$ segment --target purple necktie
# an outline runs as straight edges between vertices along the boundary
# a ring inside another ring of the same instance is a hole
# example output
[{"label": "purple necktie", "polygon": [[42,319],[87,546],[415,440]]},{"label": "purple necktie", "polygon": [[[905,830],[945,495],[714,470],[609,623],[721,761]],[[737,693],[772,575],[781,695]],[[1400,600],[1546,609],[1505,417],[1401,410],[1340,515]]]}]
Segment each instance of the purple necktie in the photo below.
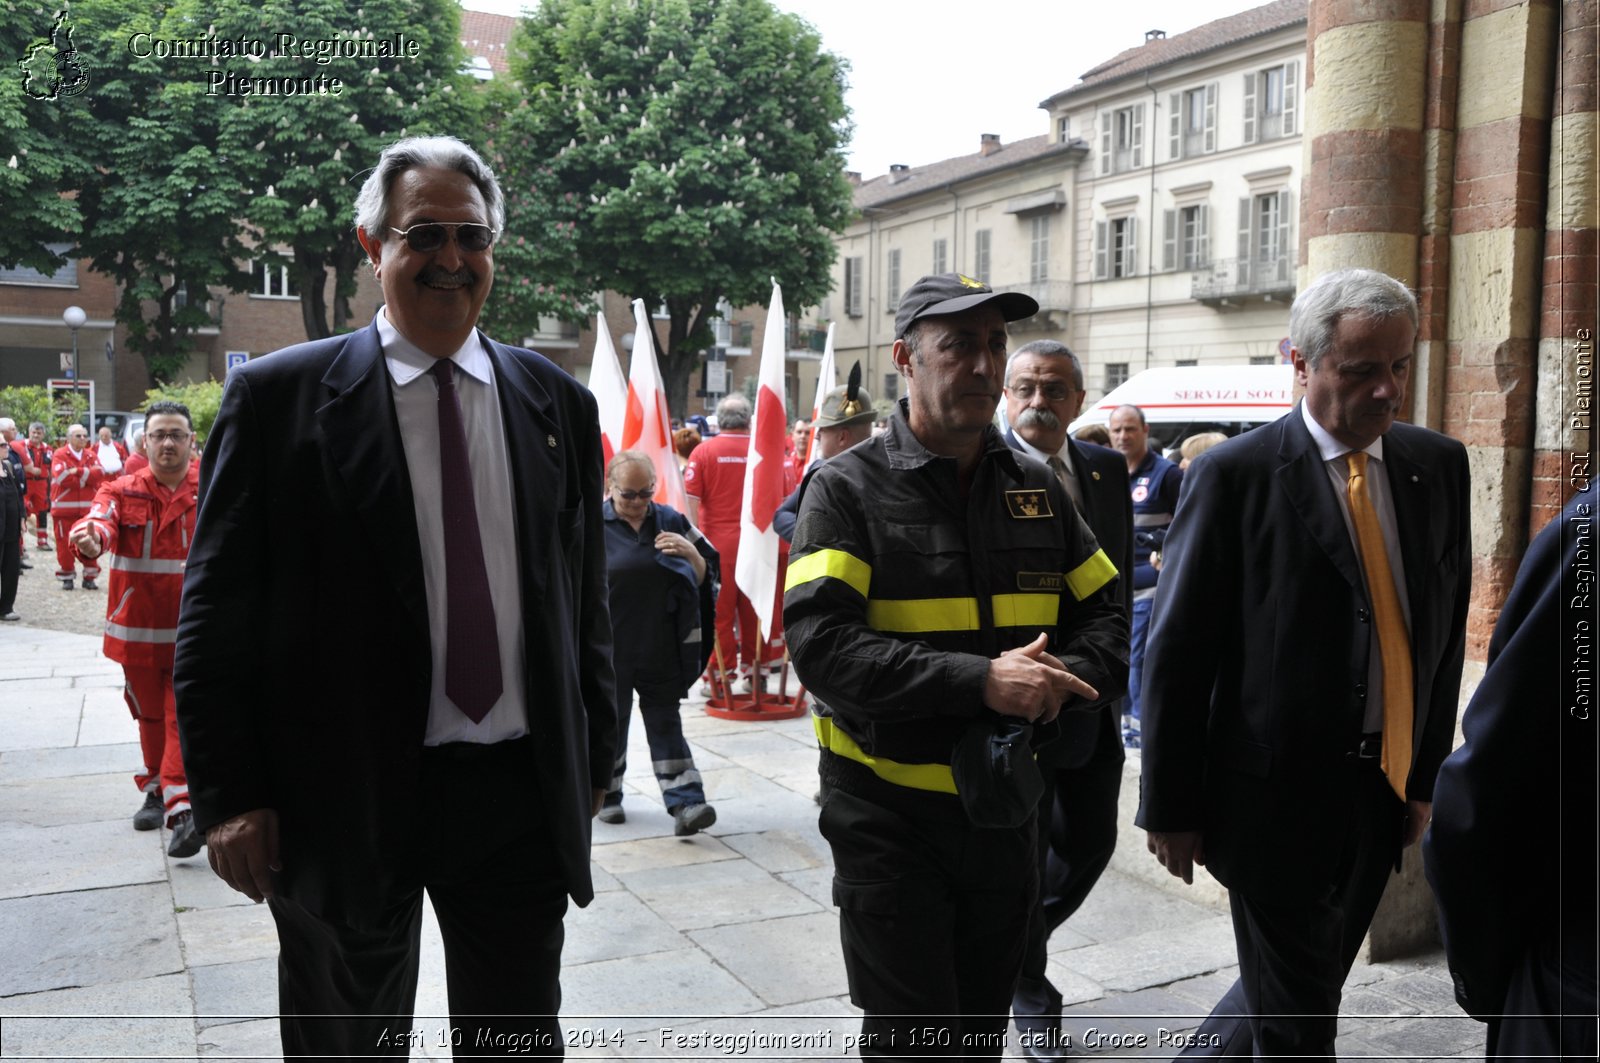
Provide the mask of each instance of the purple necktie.
[{"label": "purple necktie", "polygon": [[438,382],[438,418],[445,549],[447,613],[445,693],[475,724],[483,720],[503,691],[497,631],[473,493],[466,435],[451,360],[437,359],[432,370]]}]

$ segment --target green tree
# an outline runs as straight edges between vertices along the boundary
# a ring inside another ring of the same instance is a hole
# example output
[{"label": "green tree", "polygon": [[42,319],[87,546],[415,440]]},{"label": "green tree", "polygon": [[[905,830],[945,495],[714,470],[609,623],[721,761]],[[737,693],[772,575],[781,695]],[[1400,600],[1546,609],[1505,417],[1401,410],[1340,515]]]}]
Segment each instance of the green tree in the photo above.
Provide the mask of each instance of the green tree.
[{"label": "green tree", "polygon": [[[275,52],[262,61],[233,64],[240,74],[255,78],[338,78],[338,95],[298,96],[251,95],[221,115],[221,149],[237,164],[249,187],[243,213],[267,255],[284,248],[297,286],[307,338],[321,338],[347,329],[359,271],[366,261],[353,227],[353,205],[363,180],[384,146],[404,135],[449,132],[472,140],[475,124],[471,79],[460,73],[464,57],[459,42],[459,6],[452,0],[364,0],[358,8],[344,0],[266,0],[260,3],[212,0],[209,19],[219,39],[263,37],[263,26],[295,34],[298,55],[270,40]],[[400,43],[397,56],[339,54],[354,46]],[[328,54],[305,56],[308,42],[338,41]],[[336,278],[331,324],[324,294],[329,272]]]},{"label": "green tree", "polygon": [[83,220],[77,252],[92,261],[93,269],[114,279],[120,291],[115,317],[126,330],[128,347],[143,358],[152,384],[168,381],[187,364],[196,330],[213,323],[208,301],[211,287],[245,291],[251,276],[239,265],[249,259],[239,222],[245,192],[236,160],[217,148],[218,123],[229,105],[207,93],[202,62],[138,55],[128,42],[139,31],[170,39],[193,39],[205,35],[204,12],[197,0],[152,3],[147,0],[83,0],[73,8],[79,50],[102,59],[91,68],[89,90],[66,101],[66,133],[94,163],[81,182],[77,201]]},{"label": "green tree", "polygon": [[46,439],[53,444],[58,439],[64,437],[67,425],[74,423],[87,424],[88,404],[86,392],[63,392],[60,397],[63,403],[58,407],[47,387],[41,386],[13,386],[0,389],[0,416],[11,417],[25,436],[31,423],[37,422],[46,425]]},{"label": "green tree", "polygon": [[661,367],[671,407],[682,412],[699,351],[711,343],[710,321],[722,299],[736,306],[766,302],[775,276],[793,308],[817,303],[827,294],[834,249],[830,236],[846,225],[853,207],[842,155],[850,130],[843,98],[846,64],[823,49],[819,35],[800,18],[777,11],[768,0],[546,0],[520,25],[511,66],[523,89],[486,107],[486,145],[510,198],[507,236],[496,251],[500,279],[486,308],[486,323],[504,335],[533,332],[540,314],[577,320],[590,310],[593,294],[608,288],[668,309],[670,321]]},{"label": "green tree", "polygon": [[61,52],[73,50],[71,26],[58,33],[58,5],[22,0],[0,22],[0,57],[11,64],[7,75],[0,78],[0,218],[0,268],[23,266],[49,273],[67,262],[66,256],[45,245],[71,242],[79,218],[75,200],[59,194],[72,184],[83,163],[62,131],[63,101],[74,88],[63,75],[64,66],[70,72],[71,57],[56,64]]}]

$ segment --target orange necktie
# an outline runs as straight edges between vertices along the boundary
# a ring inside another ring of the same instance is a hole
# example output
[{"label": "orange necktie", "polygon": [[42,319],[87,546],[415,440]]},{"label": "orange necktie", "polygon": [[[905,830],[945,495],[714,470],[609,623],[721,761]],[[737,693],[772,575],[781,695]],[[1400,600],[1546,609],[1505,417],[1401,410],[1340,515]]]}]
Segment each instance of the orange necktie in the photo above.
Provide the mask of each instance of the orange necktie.
[{"label": "orange necktie", "polygon": [[1382,669],[1383,721],[1381,766],[1395,793],[1404,801],[1411,758],[1413,713],[1412,666],[1409,638],[1379,521],[1370,496],[1365,475],[1369,455],[1359,451],[1346,454],[1348,469],[1347,498],[1377,628]]}]

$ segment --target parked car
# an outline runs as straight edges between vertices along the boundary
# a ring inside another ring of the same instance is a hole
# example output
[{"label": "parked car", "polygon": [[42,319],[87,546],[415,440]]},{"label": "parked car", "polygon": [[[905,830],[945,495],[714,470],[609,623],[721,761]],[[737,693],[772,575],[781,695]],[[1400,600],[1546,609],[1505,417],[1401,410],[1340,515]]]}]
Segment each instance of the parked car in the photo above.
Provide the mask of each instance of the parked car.
[{"label": "parked car", "polygon": [[145,422],[145,414],[127,411],[107,410],[97,410],[94,416],[94,422],[91,438],[97,437],[99,429],[103,426],[110,428],[114,438],[122,441],[131,451],[136,433],[142,430]]}]

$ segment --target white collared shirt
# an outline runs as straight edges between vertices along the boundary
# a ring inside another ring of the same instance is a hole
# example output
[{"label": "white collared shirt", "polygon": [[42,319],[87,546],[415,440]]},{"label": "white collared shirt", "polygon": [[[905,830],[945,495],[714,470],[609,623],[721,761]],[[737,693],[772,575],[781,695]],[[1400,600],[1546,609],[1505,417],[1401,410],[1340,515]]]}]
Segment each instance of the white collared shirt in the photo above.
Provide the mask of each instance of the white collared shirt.
[{"label": "white collared shirt", "polygon": [[1060,450],[1055,454],[1049,454],[1034,446],[1015,430],[1013,425],[1011,434],[1017,441],[1023,452],[1048,465],[1052,457],[1058,458],[1064,465],[1069,476],[1076,478],[1076,473],[1072,458],[1069,442],[1064,441]]},{"label": "white collared shirt", "polygon": [[445,694],[446,603],[445,542],[438,422],[438,383],[430,371],[436,359],[405,339],[381,310],[376,320],[395,405],[412,492],[424,574],[432,661],[432,680],[424,745],[452,742],[493,743],[527,734],[522,597],[509,454],[492,362],[476,330],[451,357],[467,440],[473,493],[498,635],[503,694],[483,720],[475,725]]},{"label": "white collared shirt", "polygon": [[[1397,520],[1387,468],[1383,459],[1383,440],[1381,436],[1364,450],[1369,457],[1366,473],[1370,497],[1381,528],[1393,578],[1409,636],[1412,626]],[[1345,456],[1352,450],[1335,439],[1315,420],[1305,402],[1299,404],[1304,422],[1320,454],[1359,564],[1360,550],[1347,498],[1348,464]],[[1383,721],[1382,665],[1378,642],[1377,623],[1370,623],[1370,647],[1367,689],[1368,693],[1363,730],[1368,733],[1381,732]]]}]

